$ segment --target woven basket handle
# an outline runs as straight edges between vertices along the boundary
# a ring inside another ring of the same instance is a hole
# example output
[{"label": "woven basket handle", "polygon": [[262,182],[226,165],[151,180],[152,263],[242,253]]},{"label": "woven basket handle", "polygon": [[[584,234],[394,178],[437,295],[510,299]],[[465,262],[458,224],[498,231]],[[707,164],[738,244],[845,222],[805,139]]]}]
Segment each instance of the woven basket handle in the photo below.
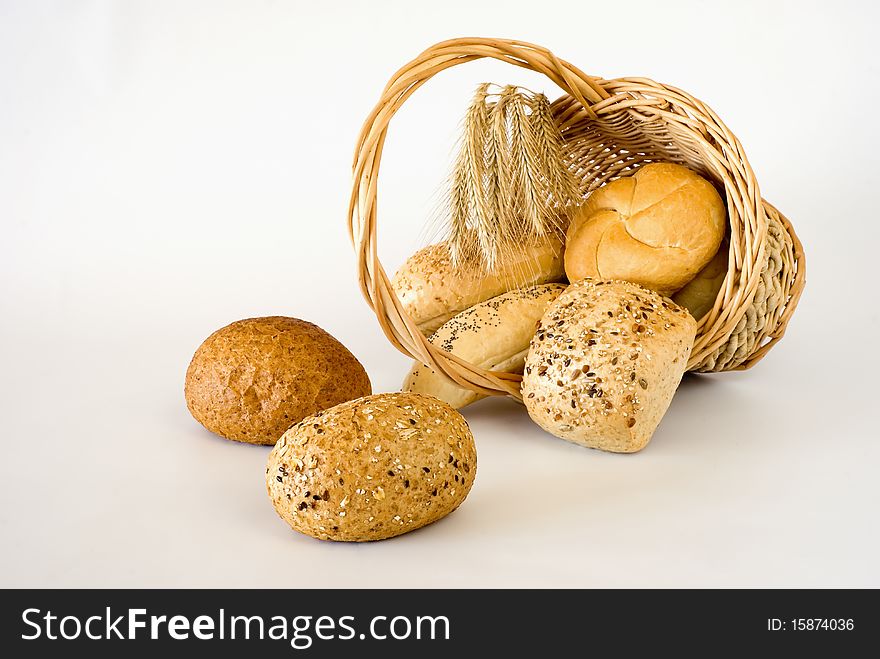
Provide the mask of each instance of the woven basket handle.
[{"label": "woven basket handle", "polygon": [[610,96],[599,84],[599,79],[587,75],[571,64],[558,58],[545,48],[521,41],[479,38],[460,38],[439,43],[429,48],[394,74],[384,89],[380,99],[364,123],[356,146],[353,167],[353,186],[349,208],[349,233],[357,254],[360,286],[367,301],[376,314],[384,333],[397,349],[447,376],[460,385],[487,395],[508,394],[518,399],[521,376],[483,370],[435,347],[426,340],[414,322],[405,312],[391,288],[389,279],[377,258],[377,238],[376,201],[379,166],[389,123],[394,114],[415,91],[436,74],[451,67],[478,59],[489,57],[544,74],[592,114],[591,106]]}]

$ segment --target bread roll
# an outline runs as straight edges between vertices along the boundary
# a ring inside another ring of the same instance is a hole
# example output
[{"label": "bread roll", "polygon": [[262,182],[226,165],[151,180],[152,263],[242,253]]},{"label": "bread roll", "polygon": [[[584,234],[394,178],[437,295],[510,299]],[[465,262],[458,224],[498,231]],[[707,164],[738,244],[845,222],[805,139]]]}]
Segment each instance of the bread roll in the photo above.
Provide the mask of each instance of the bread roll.
[{"label": "bread roll", "polygon": [[272,445],[292,425],[308,415],[348,400],[370,394],[372,386],[364,368],[346,348],[327,332],[309,322],[287,317],[265,317],[237,321],[213,333],[197,350],[187,370],[185,385],[186,403],[193,417],[209,430],[225,438],[249,443]]},{"label": "bread roll", "polygon": [[522,392],[528,413],[537,424],[554,435],[585,446],[616,452],[635,452],[647,444],[669,404],[685,370],[696,332],[696,322],[687,311],[656,293],[629,282],[585,279],[569,286],[546,311],[531,344],[526,361]]},{"label": "bread roll", "polygon": [[269,455],[266,474],[268,493],[279,516],[295,530],[319,539],[343,541],[364,541],[385,539],[422,527],[447,515],[462,503],[472,486],[477,466],[473,437],[464,418],[446,404],[432,397],[409,393],[391,393],[370,396],[342,404],[303,420],[284,434]]},{"label": "bread roll", "polygon": [[728,271],[729,247],[728,241],[724,240],[719,250],[710,262],[696,276],[691,282],[672,296],[673,301],[687,309],[695,319],[699,320],[713,308]]},{"label": "bread roll", "polygon": [[634,175],[613,181],[592,193],[573,218],[567,233],[564,268],[570,282],[586,277],[627,280],[668,295],[684,287],[710,260],[718,250],[726,229],[726,211],[720,196],[711,183],[688,169],[679,165],[655,163],[639,168]]},{"label": "bread roll", "polygon": [[[522,372],[530,340],[534,334],[536,325],[547,307],[566,287],[561,284],[542,284],[505,293],[478,304],[458,314],[439,328],[429,339],[431,343],[484,369],[497,371]],[[474,391],[460,387],[443,375],[415,361],[404,383],[403,390],[432,395],[459,409],[484,397]]]},{"label": "bread roll", "polygon": [[448,246],[445,242],[431,245],[414,253],[392,278],[392,287],[406,310],[427,337],[456,314],[478,303],[511,290],[542,283],[563,281],[564,272],[561,242],[553,241],[535,245],[526,245],[519,251],[511,252],[505,249],[505,256],[496,268],[487,274],[478,264],[466,263],[453,268]]}]

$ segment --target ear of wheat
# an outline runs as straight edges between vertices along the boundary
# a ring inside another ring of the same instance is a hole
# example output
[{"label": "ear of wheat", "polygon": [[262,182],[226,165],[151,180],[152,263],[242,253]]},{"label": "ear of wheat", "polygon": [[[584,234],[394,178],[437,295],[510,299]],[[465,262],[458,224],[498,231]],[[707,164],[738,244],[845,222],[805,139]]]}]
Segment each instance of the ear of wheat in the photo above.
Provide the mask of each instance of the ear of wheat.
[{"label": "ear of wheat", "polygon": [[476,260],[487,270],[493,269],[515,245],[543,240],[554,235],[561,236],[567,225],[567,214],[577,201],[578,192],[574,177],[565,162],[561,135],[553,120],[547,96],[513,86],[506,86],[493,93],[490,84],[484,83],[478,87],[465,118],[464,129],[450,184],[448,241],[454,263]]}]

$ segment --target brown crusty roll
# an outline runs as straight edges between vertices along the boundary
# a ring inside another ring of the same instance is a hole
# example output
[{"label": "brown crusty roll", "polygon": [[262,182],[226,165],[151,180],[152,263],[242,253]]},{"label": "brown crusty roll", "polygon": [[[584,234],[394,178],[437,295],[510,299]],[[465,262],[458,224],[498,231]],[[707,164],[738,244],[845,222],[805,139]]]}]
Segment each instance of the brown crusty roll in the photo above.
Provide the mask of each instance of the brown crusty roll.
[{"label": "brown crusty roll", "polygon": [[693,280],[672,296],[673,301],[687,309],[695,319],[699,320],[713,308],[728,271],[729,251],[729,245],[726,238],[714,257],[696,276]]},{"label": "brown crusty roll", "polygon": [[715,255],[725,234],[727,219],[723,201],[711,183],[687,168],[675,164],[656,163],[642,166],[633,175],[615,180],[593,192],[572,219],[566,236],[565,269],[570,282],[587,277],[625,280],[640,284],[667,296],[685,286]]},{"label": "brown crusty roll", "polygon": [[537,424],[554,435],[585,446],[615,452],[633,452],[642,449],[649,441],[667,408],[684,372],[696,333],[696,322],[686,310],[656,293],[630,282],[584,279],[569,286],[546,311],[532,341],[526,361],[522,391],[528,413]]},{"label": "brown crusty roll", "polygon": [[479,264],[470,262],[453,267],[447,243],[434,244],[420,250],[407,260],[394,276],[391,285],[409,315],[414,319],[422,333],[429,336],[454,315],[483,301],[511,290],[543,283],[563,281],[565,277],[561,242],[553,240],[538,245],[529,245],[504,250],[504,256],[492,271],[484,272]]},{"label": "brown crusty roll", "polygon": [[237,321],[215,332],[204,341],[195,353],[186,373],[185,396],[188,408],[195,419],[209,430],[225,438],[250,443],[272,445],[292,425],[306,416],[345,401],[372,393],[370,381],[362,365],[339,341],[317,326],[299,319],[284,317],[265,317]]},{"label": "brown crusty roll", "polygon": [[[565,289],[565,285],[552,283],[514,290],[492,298],[461,312],[441,326],[429,339],[431,343],[486,370],[522,372],[527,351],[537,323],[550,303]],[[415,361],[401,389],[435,396],[458,409],[484,397],[474,391],[460,387],[446,377]]]},{"label": "brown crusty roll", "polygon": [[477,469],[476,450],[470,429],[462,416],[443,402],[429,396],[411,393],[390,393],[369,396],[345,403],[305,419],[285,432],[269,455],[266,473],[268,493],[278,515],[295,530],[319,539],[343,541],[367,541],[388,538],[422,527],[449,514],[463,502],[473,484]]}]

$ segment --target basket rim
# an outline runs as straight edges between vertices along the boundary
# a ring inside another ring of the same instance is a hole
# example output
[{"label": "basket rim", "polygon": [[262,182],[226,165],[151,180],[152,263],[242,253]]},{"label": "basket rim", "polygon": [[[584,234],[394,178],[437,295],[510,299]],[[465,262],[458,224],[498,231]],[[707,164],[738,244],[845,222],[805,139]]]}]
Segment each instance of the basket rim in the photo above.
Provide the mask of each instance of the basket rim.
[{"label": "basket rim", "polygon": [[387,338],[402,353],[419,361],[460,385],[485,395],[509,395],[520,400],[520,374],[485,370],[431,344],[409,317],[393,290],[377,253],[377,212],[378,171],[390,120],[407,99],[436,74],[453,66],[488,57],[542,73],[565,91],[552,105],[564,138],[588,122],[622,111],[635,117],[672,122],[703,140],[707,159],[716,166],[727,197],[731,241],[728,273],[712,310],[698,321],[697,336],[687,369],[728,340],[752,303],[760,282],[767,241],[768,211],[778,216],[793,241],[796,270],[792,286],[776,325],[767,334],[768,342],[757,346],[737,371],[755,365],[782,337],[803,289],[805,277],[803,248],[787,218],[761,198],[758,183],[740,142],[711,108],[683,90],[642,77],[605,79],[589,75],[540,46],[523,41],[469,37],[438,42],[394,73],[363,124],[354,153],[352,190],[349,202],[348,230],[357,255],[360,288]]}]

